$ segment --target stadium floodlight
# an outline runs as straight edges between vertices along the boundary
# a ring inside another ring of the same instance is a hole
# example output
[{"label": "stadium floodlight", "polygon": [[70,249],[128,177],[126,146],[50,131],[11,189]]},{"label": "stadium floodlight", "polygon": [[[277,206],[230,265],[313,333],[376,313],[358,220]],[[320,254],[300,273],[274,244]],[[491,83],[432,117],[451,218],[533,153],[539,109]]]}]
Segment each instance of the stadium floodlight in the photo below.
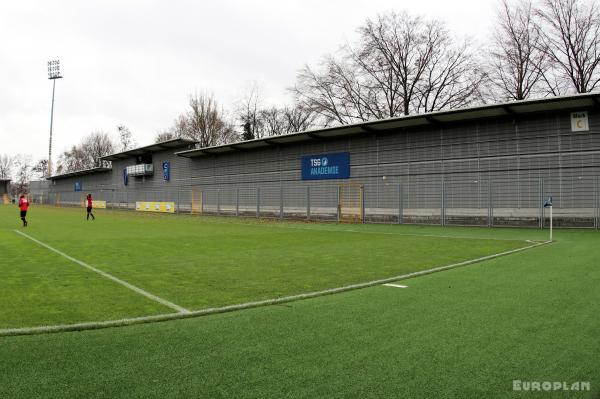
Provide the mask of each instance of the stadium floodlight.
[{"label": "stadium floodlight", "polygon": [[54,60],[52,61],[48,61],[48,71],[49,79],[54,79],[63,78],[60,74],[60,61],[58,60]]},{"label": "stadium floodlight", "polygon": [[48,177],[52,176],[52,140],[53,118],[54,101],[55,91],[55,87],[56,79],[62,78],[60,71],[60,60],[53,60],[47,62],[48,68],[48,79],[52,80],[53,82],[51,113],[50,128],[49,147],[48,170]]}]

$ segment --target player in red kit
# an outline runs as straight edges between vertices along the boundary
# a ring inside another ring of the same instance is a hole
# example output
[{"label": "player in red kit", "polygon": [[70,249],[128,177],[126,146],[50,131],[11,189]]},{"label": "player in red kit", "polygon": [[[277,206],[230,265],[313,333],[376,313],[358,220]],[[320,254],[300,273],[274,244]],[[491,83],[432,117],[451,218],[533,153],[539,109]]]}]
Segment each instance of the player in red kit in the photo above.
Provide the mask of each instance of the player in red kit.
[{"label": "player in red kit", "polygon": [[26,217],[29,205],[29,201],[25,195],[21,195],[19,201],[18,205],[20,209],[20,217],[23,223],[23,227],[27,227],[28,223],[26,219]]},{"label": "player in red kit", "polygon": [[90,194],[88,194],[86,198],[87,200],[87,215],[86,220],[89,220],[90,215],[92,218],[92,220],[95,220],[95,217],[92,212],[93,202],[92,195]]}]

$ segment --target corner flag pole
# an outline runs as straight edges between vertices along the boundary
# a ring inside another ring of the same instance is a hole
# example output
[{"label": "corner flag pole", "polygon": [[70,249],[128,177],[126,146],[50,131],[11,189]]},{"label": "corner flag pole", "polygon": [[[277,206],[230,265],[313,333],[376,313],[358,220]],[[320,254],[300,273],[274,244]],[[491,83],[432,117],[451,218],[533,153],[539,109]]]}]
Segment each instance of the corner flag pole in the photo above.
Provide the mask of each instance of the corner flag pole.
[{"label": "corner flag pole", "polygon": [[550,205],[550,242],[554,241],[553,240],[553,207],[554,206]]},{"label": "corner flag pole", "polygon": [[550,236],[549,241],[552,242],[553,240],[553,210],[552,197],[549,197],[548,199],[544,201],[544,208],[550,208]]}]

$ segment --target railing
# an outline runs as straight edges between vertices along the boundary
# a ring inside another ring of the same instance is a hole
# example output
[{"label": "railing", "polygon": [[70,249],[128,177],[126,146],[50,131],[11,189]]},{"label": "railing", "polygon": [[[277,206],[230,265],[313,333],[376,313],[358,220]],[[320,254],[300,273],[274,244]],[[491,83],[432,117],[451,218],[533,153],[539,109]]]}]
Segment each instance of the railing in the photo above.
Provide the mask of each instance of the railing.
[{"label": "railing", "polygon": [[[404,182],[387,179],[369,183],[300,185],[286,182],[276,185],[237,186],[233,185],[192,186],[186,185],[175,186],[162,190],[131,190],[109,187],[86,187],[87,192],[92,192],[95,200],[106,201],[108,209],[134,209],[137,201],[174,202],[176,213],[265,218],[363,222],[481,226],[508,226],[545,227],[549,221],[542,204],[547,197],[553,197],[555,227],[600,227],[600,205],[599,178],[594,176],[569,179],[536,179],[515,181],[509,180],[442,180],[435,182]],[[80,192],[66,191],[60,192],[52,191],[33,198],[34,202],[64,206],[83,206],[83,197]]]}]

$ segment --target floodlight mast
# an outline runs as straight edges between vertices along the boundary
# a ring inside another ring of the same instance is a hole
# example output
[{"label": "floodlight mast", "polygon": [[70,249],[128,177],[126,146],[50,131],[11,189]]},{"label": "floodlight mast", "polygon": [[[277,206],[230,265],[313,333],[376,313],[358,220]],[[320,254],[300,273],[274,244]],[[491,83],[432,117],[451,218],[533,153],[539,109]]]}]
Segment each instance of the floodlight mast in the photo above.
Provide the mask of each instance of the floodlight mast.
[{"label": "floodlight mast", "polygon": [[49,143],[48,173],[49,178],[52,174],[52,141],[53,119],[54,100],[55,94],[55,87],[56,79],[62,78],[60,71],[60,60],[53,60],[48,62],[48,78],[53,81],[52,99],[51,108],[50,132]]}]

